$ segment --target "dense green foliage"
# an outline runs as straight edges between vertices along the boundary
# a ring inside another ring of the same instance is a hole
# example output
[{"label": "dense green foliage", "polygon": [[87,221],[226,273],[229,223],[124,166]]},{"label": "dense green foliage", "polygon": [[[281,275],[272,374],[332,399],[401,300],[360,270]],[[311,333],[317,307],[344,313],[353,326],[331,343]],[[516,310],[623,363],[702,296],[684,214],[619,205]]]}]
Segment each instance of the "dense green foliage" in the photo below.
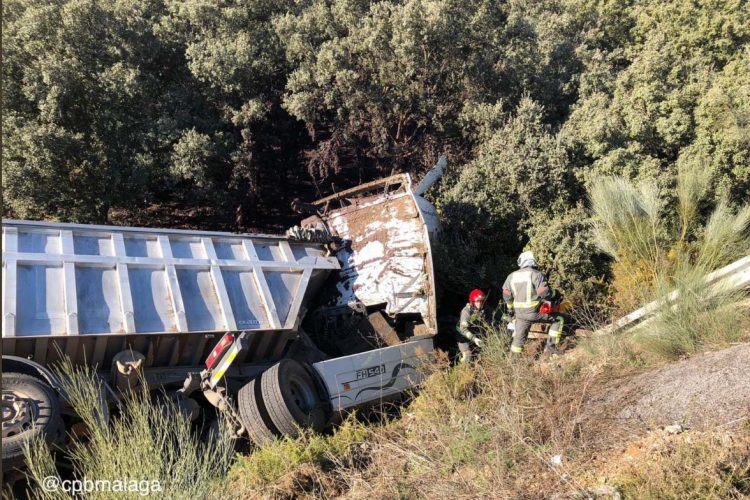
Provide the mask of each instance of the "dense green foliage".
[{"label": "dense green foliage", "polygon": [[[750,198],[750,10],[745,0],[620,2],[612,0],[409,0],[402,2],[325,1],[275,2],[260,0],[112,0],[9,0],[3,3],[3,216],[106,223],[114,209],[130,209],[168,202],[184,206],[220,206],[226,218],[261,226],[271,214],[288,213],[288,201],[297,196],[312,197],[402,170],[419,176],[446,151],[451,169],[434,197],[446,223],[441,256],[447,287],[461,295],[472,286],[497,287],[523,247],[533,248],[560,288],[579,297],[590,297],[599,279],[610,272],[607,258],[596,249],[584,193],[601,175],[617,175],[650,185],[660,201],[654,216],[668,220],[680,218],[676,194],[678,169],[697,166],[710,176],[706,199],[721,197],[733,208]],[[708,216],[705,204],[694,206],[692,231],[700,232]],[[682,234],[687,242],[698,235]]]}]

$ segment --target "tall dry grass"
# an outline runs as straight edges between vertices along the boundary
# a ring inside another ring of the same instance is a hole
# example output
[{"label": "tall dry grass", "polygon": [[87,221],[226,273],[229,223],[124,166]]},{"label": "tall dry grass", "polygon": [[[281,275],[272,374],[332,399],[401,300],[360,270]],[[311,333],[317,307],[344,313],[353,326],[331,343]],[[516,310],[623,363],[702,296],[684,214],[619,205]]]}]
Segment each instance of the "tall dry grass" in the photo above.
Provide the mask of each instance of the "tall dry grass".
[{"label": "tall dry grass", "polygon": [[[58,374],[68,401],[82,422],[75,430],[69,429],[70,441],[65,452],[72,471],[61,471],[74,479],[106,480],[158,481],[160,491],[153,494],[162,498],[207,498],[221,495],[225,487],[224,479],[234,459],[234,444],[228,432],[212,433],[205,439],[200,439],[199,433],[173,401],[166,397],[155,400],[146,389],[133,390],[114,405],[111,416],[102,403],[104,391],[103,385],[93,368],[86,366],[74,366],[67,359],[59,365]],[[29,471],[32,498],[55,498],[38,487],[46,476],[59,476],[61,472],[56,470],[52,452],[43,442],[29,442],[24,452]],[[92,495],[96,498],[121,498],[123,493],[99,491]]]},{"label": "tall dry grass", "polygon": [[529,362],[515,362],[507,354],[507,335],[494,331],[476,363],[440,369],[431,374],[418,394],[401,412],[400,418],[384,419],[379,425],[366,425],[354,418],[348,418],[342,427],[327,436],[304,434],[299,438],[279,440],[241,459],[234,465],[230,478],[234,490],[253,498],[444,498],[448,497],[481,498],[515,497],[519,495],[544,496],[561,489],[568,489],[566,464],[554,465],[551,461],[555,455],[570,457],[579,452],[582,440],[577,417],[586,393],[587,376],[576,369],[547,369]]},{"label": "tall dry grass", "polygon": [[[229,477],[235,495],[250,498],[549,498],[590,498],[604,491],[640,498],[684,498],[683,494],[705,493],[712,498],[747,490],[741,475],[747,471],[747,455],[740,444],[724,451],[716,440],[675,442],[676,448],[668,447],[648,457],[648,461],[627,463],[620,468],[618,458],[629,436],[604,414],[591,416],[591,400],[599,396],[613,374],[589,369],[586,360],[561,358],[543,363],[509,357],[506,334],[495,331],[475,363],[446,368],[433,372],[410,404],[403,408],[399,418],[368,426],[351,417],[340,430],[327,436],[304,434],[299,438],[279,440],[236,462]],[[704,473],[688,475],[682,467],[705,467]]]},{"label": "tall dry grass", "polygon": [[616,298],[625,312],[652,300],[663,299],[676,291],[678,299],[672,302],[665,300],[665,305],[652,321],[644,325],[635,338],[648,353],[670,359],[697,351],[708,345],[721,346],[746,336],[750,323],[748,308],[743,303],[746,295],[729,287],[710,284],[703,279],[708,273],[750,253],[750,204],[735,210],[722,200],[718,201],[709,215],[701,219],[700,209],[709,191],[710,175],[698,161],[682,166],[677,177],[677,199],[673,217],[654,189],[645,186],[637,187],[625,179],[614,177],[602,179],[592,185],[589,194],[595,218],[594,228],[599,246],[616,260],[614,267]]}]

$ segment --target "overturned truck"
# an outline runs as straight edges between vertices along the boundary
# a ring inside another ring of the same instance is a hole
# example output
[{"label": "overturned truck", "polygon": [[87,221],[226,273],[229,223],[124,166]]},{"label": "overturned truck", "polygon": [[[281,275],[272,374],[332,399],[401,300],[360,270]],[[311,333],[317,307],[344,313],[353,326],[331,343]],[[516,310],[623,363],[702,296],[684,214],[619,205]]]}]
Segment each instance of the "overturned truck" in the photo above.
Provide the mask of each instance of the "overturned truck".
[{"label": "overturned truck", "polygon": [[149,389],[163,388],[191,416],[223,413],[233,432],[259,444],[307,426],[321,431],[347,409],[392,398],[421,382],[420,362],[432,351],[437,322],[430,238],[438,223],[433,208],[421,197],[430,180],[414,188],[408,175],[399,175],[373,182],[309,204],[297,203],[295,209],[310,216],[283,236],[49,223],[3,220],[2,427],[3,470],[22,464],[22,442],[31,435],[59,441],[76,417],[52,368],[62,357],[94,367],[104,383],[103,405],[122,397],[123,390],[146,383]]}]

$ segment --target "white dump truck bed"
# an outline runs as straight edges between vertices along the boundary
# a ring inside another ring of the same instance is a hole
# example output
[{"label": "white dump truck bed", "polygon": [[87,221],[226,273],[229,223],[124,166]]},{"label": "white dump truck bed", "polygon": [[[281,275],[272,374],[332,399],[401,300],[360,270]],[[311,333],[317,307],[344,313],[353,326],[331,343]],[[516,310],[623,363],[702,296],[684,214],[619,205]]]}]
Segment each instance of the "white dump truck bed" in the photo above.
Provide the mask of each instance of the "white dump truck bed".
[{"label": "white dump truck bed", "polygon": [[[413,192],[409,175],[398,175],[357,187],[307,205],[314,215],[287,236],[175,230],[4,220],[2,230],[3,302],[2,341],[4,353],[48,364],[66,355],[76,362],[107,368],[116,352],[131,350],[146,354],[146,367],[196,366],[202,362],[219,335],[231,330],[251,333],[245,362],[270,362],[281,357],[307,317],[306,330],[319,341],[318,346],[332,356],[355,353],[372,347],[372,338],[389,345],[436,334],[435,292],[430,243],[436,224],[428,203]],[[326,282],[329,275],[337,270],[336,279]]]},{"label": "white dump truck bed", "polygon": [[193,231],[179,231],[47,223],[5,220],[3,224],[3,338],[66,335],[197,332],[239,330],[292,330],[310,280],[339,268],[337,260],[325,256],[325,249],[319,244],[290,242],[284,237],[242,235]]},{"label": "white dump truck bed", "polygon": [[171,230],[4,220],[2,229],[3,303],[3,353],[36,359],[40,363],[54,361],[62,351],[75,361],[106,366],[115,353],[126,348],[148,353],[148,366],[194,365],[202,362],[216,335],[231,330],[258,331],[249,359],[272,359],[279,356],[298,325],[301,308],[332,271],[340,268],[336,257],[327,257],[325,247],[319,243],[297,242],[278,236]]}]

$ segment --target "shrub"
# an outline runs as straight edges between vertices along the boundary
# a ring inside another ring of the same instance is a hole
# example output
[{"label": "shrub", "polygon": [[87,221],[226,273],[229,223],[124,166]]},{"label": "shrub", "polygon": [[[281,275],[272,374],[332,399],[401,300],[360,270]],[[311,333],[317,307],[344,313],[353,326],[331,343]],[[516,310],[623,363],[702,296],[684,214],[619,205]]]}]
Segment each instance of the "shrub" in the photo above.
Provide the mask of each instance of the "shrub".
[{"label": "shrub", "polygon": [[655,319],[640,328],[636,339],[645,350],[660,357],[672,358],[698,351],[705,345],[724,345],[743,336],[750,317],[741,303],[745,295],[727,287],[707,284],[704,278],[706,274],[748,253],[750,247],[750,205],[734,210],[723,200],[718,202],[704,225],[699,224],[700,203],[708,191],[709,175],[696,163],[683,163],[677,179],[677,203],[672,218],[659,209],[661,202],[654,191],[647,187],[637,188],[620,177],[603,178],[591,187],[590,196],[595,217],[594,230],[600,247],[617,259],[614,269],[614,286],[620,306],[630,308],[656,298],[664,298],[674,291],[678,298],[673,302],[667,301]]},{"label": "shrub", "polygon": [[[649,293],[653,291],[667,264],[666,256],[670,246],[666,230],[661,219],[660,202],[657,192],[649,185],[634,186],[628,181],[619,177],[607,177],[594,182],[589,191],[589,195],[595,219],[593,225],[596,242],[600,248],[614,258],[619,264],[615,277],[615,286],[626,306],[630,306],[635,295],[637,302],[645,299],[644,292]],[[622,286],[622,279],[627,280],[637,275],[638,281],[627,286]]]},{"label": "shrub", "polygon": [[[93,368],[87,366],[75,367],[68,359],[60,364],[59,374],[63,389],[72,407],[81,419],[86,430],[81,437],[72,431],[67,451],[74,477],[93,479],[158,481],[163,498],[205,498],[221,490],[222,481],[234,458],[234,445],[227,431],[209,435],[208,439],[201,442],[188,418],[182,414],[175,403],[166,397],[154,401],[146,389],[130,392],[119,402],[113,415],[108,419],[102,403],[103,386]],[[39,485],[44,477],[57,474],[53,469],[50,451],[44,444],[32,443],[24,449],[32,485]],[[118,497],[122,493],[99,491],[96,498]]]},{"label": "shrub", "polygon": [[[673,359],[698,352],[707,347],[721,347],[748,337],[750,322],[750,312],[747,308],[744,293],[726,286],[711,287],[705,284],[701,273],[694,273],[679,278],[675,286],[680,298],[670,306],[665,308],[651,321],[640,327],[635,333],[635,341],[641,344],[644,349],[660,358]],[[663,295],[670,293],[664,287]]]},{"label": "shrub", "polygon": [[589,196],[594,216],[593,227],[595,239],[599,247],[620,263],[622,277],[637,275],[641,281],[632,285],[655,291],[661,283],[673,284],[676,279],[713,270],[745,254],[750,247],[750,204],[736,211],[722,199],[701,226],[700,204],[708,192],[710,177],[700,162],[683,162],[677,175],[677,199],[674,207],[665,207],[666,200],[650,185],[635,186],[623,177],[605,177],[593,182],[589,190]]},{"label": "shrub", "polygon": [[604,279],[608,277],[606,271],[608,262],[606,257],[599,249],[596,244],[590,222],[590,216],[585,208],[580,204],[553,218],[545,210],[535,214],[529,232],[529,248],[533,250],[540,266],[547,272],[551,283],[557,289],[563,291],[566,297],[579,309],[589,307],[597,311],[603,311],[606,307]]},{"label": "shrub", "polygon": [[250,455],[240,458],[232,469],[229,478],[231,483],[242,489],[257,492],[259,497],[295,496],[295,492],[304,491],[314,494],[326,495],[335,487],[325,473],[337,465],[342,466],[347,460],[351,461],[354,448],[365,440],[369,432],[353,413],[329,436],[322,435],[307,431],[302,432],[298,438],[284,437],[255,450]]}]

